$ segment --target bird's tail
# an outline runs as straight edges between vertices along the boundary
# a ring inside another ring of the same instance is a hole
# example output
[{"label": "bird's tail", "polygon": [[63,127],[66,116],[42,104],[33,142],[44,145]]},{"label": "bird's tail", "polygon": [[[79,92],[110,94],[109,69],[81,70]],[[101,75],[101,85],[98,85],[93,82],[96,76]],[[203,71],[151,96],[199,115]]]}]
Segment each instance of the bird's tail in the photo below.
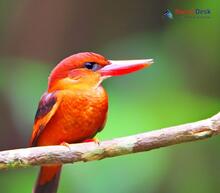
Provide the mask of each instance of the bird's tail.
[{"label": "bird's tail", "polygon": [[42,166],[40,169],[39,175],[34,189],[33,192],[34,193],[56,193],[57,191],[58,186],[59,182],[59,179],[61,171],[61,165],[57,165],[53,166]]}]

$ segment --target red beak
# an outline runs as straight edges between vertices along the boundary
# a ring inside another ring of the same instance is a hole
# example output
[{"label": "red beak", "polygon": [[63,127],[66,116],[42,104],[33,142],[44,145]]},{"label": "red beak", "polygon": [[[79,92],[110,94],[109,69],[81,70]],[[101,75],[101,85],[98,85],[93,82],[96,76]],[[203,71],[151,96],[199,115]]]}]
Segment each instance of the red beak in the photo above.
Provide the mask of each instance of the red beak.
[{"label": "red beak", "polygon": [[107,65],[99,70],[98,71],[101,75],[103,77],[118,76],[128,74],[142,69],[148,67],[153,63],[153,59],[142,59],[138,60],[109,60],[110,65]]}]

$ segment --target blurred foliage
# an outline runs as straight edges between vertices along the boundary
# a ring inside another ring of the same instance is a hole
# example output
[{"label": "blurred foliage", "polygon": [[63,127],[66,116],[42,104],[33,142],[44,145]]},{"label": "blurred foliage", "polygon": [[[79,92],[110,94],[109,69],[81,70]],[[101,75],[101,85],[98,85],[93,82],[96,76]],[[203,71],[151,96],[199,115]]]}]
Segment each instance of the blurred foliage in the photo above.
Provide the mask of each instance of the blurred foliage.
[{"label": "blurred foliage", "polygon": [[[109,94],[109,115],[106,127],[97,137],[101,140],[130,135],[150,130],[198,120],[208,117],[218,112],[220,108],[219,97],[220,70],[219,65],[219,18],[218,11],[220,3],[216,1],[181,1],[161,5],[147,23],[154,22],[155,17],[159,17],[162,24],[159,29],[141,29],[137,31],[131,29],[126,35],[114,37],[111,33],[111,41],[100,43],[98,47],[93,45],[94,51],[102,53],[109,58],[118,59],[152,57],[156,62],[148,69],[127,76],[112,78],[103,83]],[[144,193],[168,192],[173,193],[198,192],[202,193],[213,192],[218,192],[218,181],[220,177],[218,164],[220,160],[220,155],[218,154],[219,138],[217,137],[206,141],[185,144],[144,153],[136,154],[88,163],[79,163],[71,165],[65,165],[62,175],[59,192],[78,192],[82,193],[87,192],[95,193],[100,192],[131,193],[135,192]],[[0,116],[1,128],[0,132],[1,136],[2,147],[12,148],[27,146],[32,126],[33,118],[41,95],[46,89],[48,74],[55,64],[49,65],[48,61],[17,54],[6,54],[0,58],[0,95],[5,102],[1,104]],[[27,193],[32,189],[37,173],[37,168],[6,171],[0,173],[1,192],[14,193],[20,192]],[[172,21],[162,17],[162,12],[167,8],[173,9],[178,8],[186,9],[199,8],[209,8],[212,12],[210,18],[205,19],[199,18],[187,18],[175,16]],[[5,26],[10,20],[6,20],[5,12],[0,12],[1,18],[0,23]],[[100,41],[101,34],[96,34],[93,41]],[[134,19],[128,14],[128,19],[134,23],[139,21]],[[152,2],[146,2],[141,6],[153,6]],[[80,9],[84,9],[79,2],[74,5]],[[73,44],[69,49],[77,49]],[[19,13],[21,9],[25,1],[19,7]],[[65,51],[63,57],[69,54]],[[93,20],[99,16],[92,16]],[[8,122],[14,123],[11,127]],[[1,36],[7,40],[7,36]],[[113,22],[111,28],[115,27]],[[112,15],[116,21],[116,16]],[[140,22],[144,23],[144,18]]]}]

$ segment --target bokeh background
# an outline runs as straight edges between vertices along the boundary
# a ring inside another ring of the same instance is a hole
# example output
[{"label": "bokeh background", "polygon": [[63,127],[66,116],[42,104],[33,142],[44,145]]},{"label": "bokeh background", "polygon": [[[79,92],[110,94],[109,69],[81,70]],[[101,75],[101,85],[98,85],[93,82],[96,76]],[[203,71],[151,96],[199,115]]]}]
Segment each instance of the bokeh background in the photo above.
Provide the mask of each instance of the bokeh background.
[{"label": "bokeh background", "polygon": [[[81,51],[90,51],[97,52],[111,59],[154,58],[155,64],[148,69],[126,76],[109,79],[104,84],[109,94],[110,104],[108,121],[104,131],[98,135],[98,139],[102,140],[125,136],[160,128],[199,120],[211,116],[220,110],[220,91],[219,87],[220,79],[220,37],[220,19],[219,10],[220,4],[217,0],[211,1],[164,1],[128,0],[108,1],[96,0],[92,1],[68,0],[61,1],[55,0],[40,1],[32,0],[11,1],[1,0],[0,5],[0,144],[0,150],[27,147],[32,128],[33,118],[41,95],[47,87],[47,78],[50,71],[62,58]],[[143,153],[135,154],[93,162],[65,165],[63,172],[59,189],[59,193],[166,193],[197,193],[219,193],[220,165],[220,137],[215,137],[205,141],[183,144]],[[15,193],[19,192],[30,193],[37,174],[38,168],[17,169],[0,172],[0,192]],[[167,8],[172,11],[176,9],[193,9],[198,8],[211,10],[209,17],[190,17],[174,15],[174,19],[164,18],[163,13]]]}]

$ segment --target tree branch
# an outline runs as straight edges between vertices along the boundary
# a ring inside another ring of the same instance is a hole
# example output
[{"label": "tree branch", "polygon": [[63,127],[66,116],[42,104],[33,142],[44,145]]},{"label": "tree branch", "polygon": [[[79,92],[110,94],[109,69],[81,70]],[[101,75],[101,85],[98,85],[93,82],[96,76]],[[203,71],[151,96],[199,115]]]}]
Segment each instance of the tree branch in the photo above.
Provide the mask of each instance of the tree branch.
[{"label": "tree branch", "polygon": [[140,134],[124,137],[102,142],[98,144],[92,142],[88,143],[72,144],[69,148],[64,146],[51,146],[37,147],[4,151],[0,152],[0,169],[17,168],[27,167],[39,165],[61,164],[78,162],[81,161],[91,161],[133,153],[147,151],[158,148],[191,141],[194,141],[211,137],[220,133],[220,112],[218,114],[210,118],[196,122],[181,125],[148,132]]}]

